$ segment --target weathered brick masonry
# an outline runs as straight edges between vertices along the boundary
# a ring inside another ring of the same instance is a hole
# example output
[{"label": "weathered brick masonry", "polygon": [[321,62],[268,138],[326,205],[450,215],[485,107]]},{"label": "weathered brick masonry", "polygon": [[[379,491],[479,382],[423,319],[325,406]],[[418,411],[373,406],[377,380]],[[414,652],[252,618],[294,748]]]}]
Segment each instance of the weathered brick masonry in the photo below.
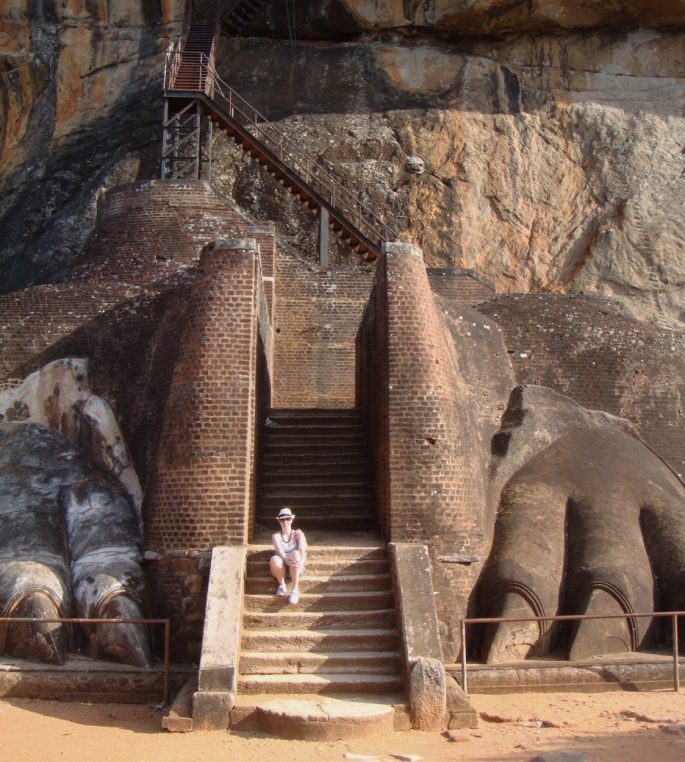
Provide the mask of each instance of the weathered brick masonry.
[{"label": "weathered brick masonry", "polygon": [[[367,309],[357,343],[363,355],[360,364],[360,399],[368,409],[373,425],[377,488],[382,527],[388,540],[403,542],[426,542],[430,551],[445,658],[456,659],[459,635],[459,618],[464,615],[482,551],[484,507],[486,499],[485,471],[487,438],[469,388],[470,374],[460,367],[469,357],[456,350],[460,335],[457,329],[455,335],[432,293],[420,248],[406,244],[388,244],[378,264],[372,304]],[[490,434],[496,425],[496,415],[490,414]],[[492,396],[495,409],[498,401],[507,392]],[[469,340],[475,331],[464,331]]]},{"label": "weathered brick masonry", "polygon": [[[15,384],[45,363],[68,355],[89,357],[91,388],[111,403],[128,442],[142,484],[145,489],[155,461],[162,414],[188,305],[188,295],[202,247],[219,238],[244,237],[246,231],[259,242],[267,272],[272,272],[274,255],[273,229],[269,227],[252,228],[244,216],[231,207],[204,182],[147,181],[113,188],[100,196],[97,229],[88,246],[88,257],[76,266],[65,283],[36,287],[0,296],[0,383]],[[267,293],[274,284],[267,280]]]},{"label": "weathered brick masonry", "polygon": [[361,263],[357,266],[322,268],[297,256],[279,250],[276,264],[277,298],[273,322],[276,336],[274,363],[274,405],[278,407],[352,407],[355,403],[355,338],[373,278],[373,266]]},{"label": "weathered brick masonry", "polygon": [[[67,281],[0,296],[0,382],[10,386],[49,361],[66,356],[89,357],[91,389],[111,403],[131,449],[134,463],[145,490],[149,494],[163,417],[182,334],[190,316],[192,283],[202,247],[217,239],[249,236],[259,242],[266,271],[272,277],[275,247],[272,227],[255,227],[203,182],[184,183],[151,181],[111,189],[100,197],[97,231],[89,244],[87,258],[74,269]],[[196,658],[200,641],[208,565],[206,549],[191,551],[183,541],[181,551],[172,550],[148,564],[153,595],[150,611],[156,615],[173,614],[176,656]],[[261,331],[257,338],[258,356],[254,358],[257,405],[269,403],[272,349],[265,300],[258,301]],[[266,279],[265,288],[271,304],[273,281]],[[239,445],[246,453],[251,443],[246,439]]]},{"label": "weathered brick masonry", "polygon": [[256,370],[257,266],[257,254],[255,241],[245,241],[230,248],[208,248],[202,256],[190,297],[190,305],[164,416],[164,425],[153,486],[149,497],[146,528],[146,545],[158,551],[177,549],[206,550],[216,545],[245,541],[252,445],[254,397]]},{"label": "weathered brick masonry", "polygon": [[427,273],[432,291],[452,304],[458,304],[474,306],[491,298],[495,293],[495,288],[491,283],[474,272],[470,270],[448,267],[450,268],[427,268]]},{"label": "weathered brick masonry", "polygon": [[[246,543],[255,497],[256,452],[255,437],[259,392],[265,390],[258,380],[258,367],[269,368],[268,356],[258,363],[258,351],[270,348],[270,326],[259,266],[258,247],[254,239],[237,239],[218,242],[204,251],[197,270],[177,363],[174,371],[164,416],[164,425],[153,484],[149,494],[146,527],[146,547],[162,554],[163,563],[156,566],[157,606],[167,616],[182,620],[176,596],[161,572],[167,570],[165,555],[177,551],[200,553],[218,545]],[[260,337],[259,317],[265,321]],[[181,620],[176,629],[184,628]]]},{"label": "weathered brick masonry", "polygon": [[586,408],[602,410],[628,419],[637,426],[644,440],[681,475],[685,477],[685,407],[683,403],[683,382],[685,378],[685,336],[680,333],[664,330],[636,321],[622,312],[618,306],[603,298],[578,295],[501,295],[477,307],[479,311],[497,321],[502,328],[518,384],[533,383],[548,386],[571,397]]}]

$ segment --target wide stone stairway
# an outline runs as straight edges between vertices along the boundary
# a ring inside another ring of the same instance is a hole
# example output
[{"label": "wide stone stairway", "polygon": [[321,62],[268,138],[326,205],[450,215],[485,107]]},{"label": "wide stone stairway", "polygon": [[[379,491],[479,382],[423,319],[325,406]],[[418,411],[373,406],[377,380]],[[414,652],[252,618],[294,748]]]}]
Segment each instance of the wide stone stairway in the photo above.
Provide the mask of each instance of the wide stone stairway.
[{"label": "wide stone stairway", "polygon": [[[318,728],[331,727],[330,714],[343,710],[345,724],[352,724],[355,733],[382,725],[392,727],[396,705],[402,705],[402,679],[400,671],[399,639],[386,544],[358,535],[340,535],[335,544],[322,544],[314,531],[299,604],[291,606],[287,599],[275,596],[276,585],[269,572],[270,544],[253,544],[248,549],[246,588],[243,610],[242,636],[238,684],[239,702],[232,714],[232,726],[239,727],[241,722],[281,734],[289,730],[293,737],[307,737],[317,727],[316,714],[321,711]],[[336,733],[340,732],[340,721],[332,723]],[[324,697],[343,699],[344,704]],[[302,733],[296,733],[299,720]],[[280,720],[285,727],[274,727]]]},{"label": "wide stone stairway", "polygon": [[295,525],[305,531],[316,529],[351,531],[375,530],[376,522],[365,428],[362,413],[357,409],[270,409],[262,433],[261,459],[256,521],[258,527],[274,532],[279,528],[275,519],[280,508],[288,506],[297,517]]},{"label": "wide stone stairway", "polygon": [[[231,727],[251,727],[292,737],[340,737],[347,729],[352,735],[393,726],[403,704],[398,628],[387,547],[374,533],[376,523],[364,421],[357,409],[270,409],[267,414],[262,435],[255,541],[248,547],[238,683],[238,703],[232,712]],[[270,576],[271,534],[279,529],[275,516],[286,505],[296,514],[295,526],[305,530],[310,547],[298,605],[290,605],[287,597],[276,597],[276,581]]]}]

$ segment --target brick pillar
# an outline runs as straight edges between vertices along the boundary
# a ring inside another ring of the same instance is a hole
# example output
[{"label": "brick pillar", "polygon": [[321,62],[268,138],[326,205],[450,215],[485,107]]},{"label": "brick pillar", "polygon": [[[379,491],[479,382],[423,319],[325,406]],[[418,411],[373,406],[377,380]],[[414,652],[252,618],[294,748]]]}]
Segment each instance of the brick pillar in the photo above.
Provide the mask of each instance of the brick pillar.
[{"label": "brick pillar", "polygon": [[459,368],[460,361],[447,323],[435,303],[420,248],[411,244],[387,243],[377,274],[378,314],[383,316],[386,347],[387,391],[383,395],[387,409],[387,471],[384,500],[389,539],[395,542],[423,542],[428,545],[432,562],[437,607],[445,658],[455,659],[459,630],[459,619],[465,612],[474,574],[470,567],[443,561],[447,558],[466,557],[480,549],[485,498],[485,467],[477,434],[478,426],[471,395]]},{"label": "brick pillar", "polygon": [[256,388],[258,247],[254,239],[234,239],[216,242],[203,250],[191,294],[191,300],[167,402],[155,476],[148,504],[146,524],[148,548],[160,552],[173,550],[202,551],[223,544],[241,544],[247,540],[247,524],[254,481],[253,468],[254,416]]}]

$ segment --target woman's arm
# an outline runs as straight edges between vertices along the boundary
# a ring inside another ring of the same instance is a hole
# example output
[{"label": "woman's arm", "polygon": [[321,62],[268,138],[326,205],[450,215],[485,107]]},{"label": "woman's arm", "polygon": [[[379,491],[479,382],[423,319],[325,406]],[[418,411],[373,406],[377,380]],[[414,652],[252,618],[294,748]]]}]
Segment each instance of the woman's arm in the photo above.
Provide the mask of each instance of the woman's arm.
[{"label": "woman's arm", "polygon": [[274,533],[272,536],[273,545],[277,555],[285,562],[287,561],[281,538],[280,533]]},{"label": "woman's arm", "polygon": [[303,531],[301,530],[297,530],[298,536],[298,549],[300,552],[304,563],[307,554],[308,548],[307,540]]}]

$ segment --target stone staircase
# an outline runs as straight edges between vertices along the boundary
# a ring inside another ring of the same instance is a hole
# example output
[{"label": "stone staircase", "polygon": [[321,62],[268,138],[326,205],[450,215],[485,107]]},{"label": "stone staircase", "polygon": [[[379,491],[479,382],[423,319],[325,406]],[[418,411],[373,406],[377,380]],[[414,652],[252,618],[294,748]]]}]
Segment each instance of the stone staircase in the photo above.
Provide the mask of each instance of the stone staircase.
[{"label": "stone staircase", "polygon": [[273,409],[268,412],[262,435],[259,487],[255,524],[272,532],[278,530],[275,517],[282,506],[290,507],[297,517],[296,526],[304,530],[369,531],[375,529],[376,523],[371,476],[364,421],[360,409]]},{"label": "stone staircase", "polygon": [[[253,544],[248,549],[238,686],[239,701],[232,713],[231,727],[238,727],[256,713],[258,706],[274,696],[312,701],[312,695],[345,698],[372,697],[388,706],[403,705],[399,638],[387,549],[383,542],[361,542],[358,535],[349,538],[350,544],[320,545],[314,533],[312,539],[305,575],[300,584],[301,594],[299,605],[291,606],[287,599],[275,596],[276,584],[269,572],[270,544]],[[349,539],[341,536],[339,542],[346,543]]]}]

